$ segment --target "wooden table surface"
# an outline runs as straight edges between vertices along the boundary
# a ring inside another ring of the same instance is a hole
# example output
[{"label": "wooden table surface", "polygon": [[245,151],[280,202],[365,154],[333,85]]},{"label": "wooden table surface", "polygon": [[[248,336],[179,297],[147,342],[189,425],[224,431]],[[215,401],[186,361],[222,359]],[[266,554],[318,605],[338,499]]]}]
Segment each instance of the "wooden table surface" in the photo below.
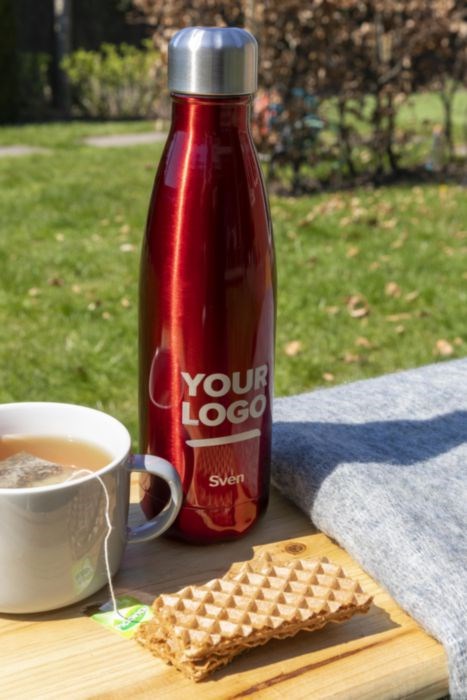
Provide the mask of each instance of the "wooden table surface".
[{"label": "wooden table surface", "polygon": [[[115,580],[117,594],[130,594],[149,604],[159,593],[175,590],[187,584],[203,582],[223,574],[235,562],[251,558],[255,551],[265,547],[291,556],[300,549],[300,556],[325,556],[342,566],[347,574],[358,579],[365,590],[374,595],[374,604],[367,615],[358,615],[342,625],[333,625],[314,633],[301,633],[291,639],[275,641],[240,656],[205,682],[195,684],[142,648],[133,639],[126,639],[100,625],[83,612],[91,602],[106,602],[109,593],[105,589],[80,604],[48,614],[21,616],[0,615],[0,699],[5,700],[19,698],[23,700],[96,698],[178,700],[182,698],[213,700],[240,698],[276,698],[325,700],[381,700],[411,697],[427,700],[444,696],[448,691],[446,657],[441,645],[422,631],[368,575],[340,548],[326,536],[313,530],[308,518],[274,492],[269,510],[253,532],[235,543],[198,547],[163,538],[148,543],[128,545],[121,570]],[[131,507],[131,519],[135,519],[138,506]]]}]

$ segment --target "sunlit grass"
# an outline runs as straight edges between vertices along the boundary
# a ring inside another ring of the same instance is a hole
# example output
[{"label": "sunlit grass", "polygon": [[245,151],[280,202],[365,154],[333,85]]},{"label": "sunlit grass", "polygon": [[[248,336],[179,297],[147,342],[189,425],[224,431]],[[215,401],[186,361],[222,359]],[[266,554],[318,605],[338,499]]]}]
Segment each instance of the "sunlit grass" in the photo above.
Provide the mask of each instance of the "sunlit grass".
[{"label": "sunlit grass", "polygon": [[273,207],[279,263],[279,314],[277,356],[277,386],[280,393],[296,392],[317,384],[347,381],[432,362],[439,358],[465,355],[467,348],[465,309],[467,301],[467,204],[464,190],[460,186],[437,186],[384,188],[293,200],[274,200]]},{"label": "sunlit grass", "polygon": [[[149,124],[72,124],[8,129],[0,134],[8,142],[50,146],[49,154],[0,159],[0,401],[43,400],[73,401],[101,407],[123,420],[136,438],[137,302],[139,248],[160,145],[113,149],[95,149],[79,144],[83,135],[147,129]],[[465,313],[467,298],[467,203],[464,190],[454,185],[385,188],[294,199],[272,199],[279,276],[276,393],[285,394],[366,377],[466,354],[467,344]]]}]

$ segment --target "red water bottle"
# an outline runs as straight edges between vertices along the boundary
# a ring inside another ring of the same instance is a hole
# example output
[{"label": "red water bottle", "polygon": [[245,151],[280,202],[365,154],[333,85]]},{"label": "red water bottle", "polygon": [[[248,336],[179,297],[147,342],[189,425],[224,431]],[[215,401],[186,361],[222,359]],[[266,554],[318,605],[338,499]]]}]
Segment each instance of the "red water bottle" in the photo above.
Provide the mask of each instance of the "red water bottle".
[{"label": "red water bottle", "polygon": [[[165,457],[177,468],[184,488],[184,504],[171,533],[190,541],[207,542],[237,538],[248,531],[268,505],[275,326],[275,272],[271,221],[263,182],[250,130],[250,110],[257,79],[257,43],[253,36],[240,28],[190,28],[178,32],[169,44],[169,84],[172,100],[172,124],[154,185],[143,246],[140,285],[140,405],[141,451]],[[166,498],[163,484],[152,476],[142,481],[142,507],[149,518],[161,509]]]}]

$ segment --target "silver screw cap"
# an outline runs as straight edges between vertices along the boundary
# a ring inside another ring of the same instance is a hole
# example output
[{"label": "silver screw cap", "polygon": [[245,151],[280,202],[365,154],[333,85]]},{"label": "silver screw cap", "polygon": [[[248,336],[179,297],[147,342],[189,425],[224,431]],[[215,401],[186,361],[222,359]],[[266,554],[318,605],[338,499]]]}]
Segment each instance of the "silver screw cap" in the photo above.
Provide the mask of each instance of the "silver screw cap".
[{"label": "silver screw cap", "polygon": [[258,46],[255,38],[247,31],[239,28],[201,27],[188,27],[178,32],[169,43],[168,65],[169,89],[173,92],[201,95],[238,95],[255,93],[257,87],[257,78]]}]

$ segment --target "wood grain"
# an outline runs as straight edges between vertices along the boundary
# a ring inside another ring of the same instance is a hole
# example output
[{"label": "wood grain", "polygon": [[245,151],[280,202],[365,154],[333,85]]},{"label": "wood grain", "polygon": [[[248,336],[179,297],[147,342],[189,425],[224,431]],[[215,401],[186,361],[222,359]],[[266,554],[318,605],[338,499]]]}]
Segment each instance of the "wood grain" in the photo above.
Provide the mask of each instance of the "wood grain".
[{"label": "wood grain", "polygon": [[[0,660],[1,676],[0,697],[6,699],[85,698],[177,700],[184,697],[207,700],[286,698],[290,700],[386,700],[400,698],[434,699],[446,695],[448,690],[446,657],[442,646],[428,635],[339,547],[323,534],[313,530],[309,520],[274,492],[270,507],[260,524],[245,538],[235,543],[196,547],[165,538],[143,544],[128,545],[121,570],[115,580],[117,594],[130,593],[148,604],[161,592],[175,590],[190,583],[199,583],[223,574],[232,564],[252,557],[254,552],[265,547],[293,556],[326,556],[343,567],[347,574],[358,579],[365,590],[374,595],[374,604],[368,614],[315,633],[301,633],[292,639],[275,641],[244,654],[203,683],[195,684],[139,647],[133,640],[127,640],[104,628],[85,615],[85,608],[92,602],[104,602],[109,597],[106,589],[78,605],[48,614],[24,616],[0,616]],[[141,518],[136,505],[131,507],[130,520]]]}]

